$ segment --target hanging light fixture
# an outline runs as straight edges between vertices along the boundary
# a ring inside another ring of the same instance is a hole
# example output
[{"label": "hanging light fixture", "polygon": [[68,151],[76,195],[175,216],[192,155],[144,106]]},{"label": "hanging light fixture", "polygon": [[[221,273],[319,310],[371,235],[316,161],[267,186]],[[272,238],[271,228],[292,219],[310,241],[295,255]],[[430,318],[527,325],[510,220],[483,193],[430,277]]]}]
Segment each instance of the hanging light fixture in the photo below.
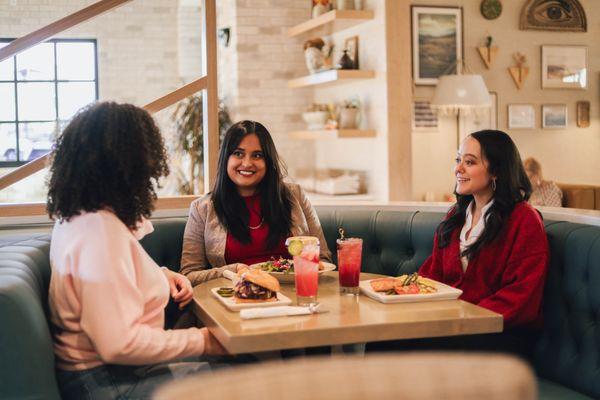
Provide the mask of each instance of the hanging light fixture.
[{"label": "hanging light fixture", "polygon": [[462,72],[467,69],[460,59],[456,64],[457,74],[447,75],[442,75],[439,79],[431,104],[432,108],[442,115],[456,115],[457,119],[457,146],[459,143],[459,119],[461,115],[468,115],[490,109],[492,104],[489,92],[481,75]]}]

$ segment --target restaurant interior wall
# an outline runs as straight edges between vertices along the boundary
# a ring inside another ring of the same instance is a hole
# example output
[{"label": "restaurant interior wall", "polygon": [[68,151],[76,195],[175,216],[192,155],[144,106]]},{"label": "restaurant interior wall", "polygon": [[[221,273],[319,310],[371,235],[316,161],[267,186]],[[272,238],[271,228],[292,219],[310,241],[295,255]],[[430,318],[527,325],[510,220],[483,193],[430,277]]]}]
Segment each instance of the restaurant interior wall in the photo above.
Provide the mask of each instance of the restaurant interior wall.
[{"label": "restaurant interior wall", "polygon": [[386,75],[386,61],[385,0],[364,1],[364,8],[374,10],[374,19],[334,34],[332,38],[335,45],[333,59],[336,63],[342,55],[346,38],[358,36],[359,59],[360,69],[375,71],[375,78],[314,89],[313,102],[342,104],[347,99],[358,98],[360,102],[360,117],[359,128],[376,130],[377,136],[373,138],[341,139],[333,141],[315,141],[317,154],[316,167],[320,169],[332,168],[365,171],[367,174],[369,199],[382,201],[388,199],[388,174],[395,172],[388,170],[387,147],[388,143],[387,98],[386,94],[388,89]]},{"label": "restaurant interior wall", "polygon": [[[473,72],[482,75],[490,91],[496,92],[498,96],[498,128],[509,133],[517,145],[523,158],[533,156],[541,162],[545,178],[563,183],[600,184],[600,101],[599,97],[600,45],[596,39],[600,34],[600,2],[593,0],[579,0],[587,15],[588,32],[560,32],[519,30],[519,18],[524,1],[502,1],[503,11],[499,18],[492,20],[485,20],[479,10],[480,2],[471,0],[428,0],[424,2],[412,1],[416,5],[447,6],[463,6],[464,54],[467,64]],[[440,126],[437,132],[413,132],[413,192],[416,200],[422,200],[428,192],[434,195],[435,200],[442,200],[443,195],[452,191],[454,182],[452,170],[454,164],[456,141],[456,117],[446,117],[440,119]],[[541,45],[582,45],[588,48],[588,86],[586,90],[541,89]],[[533,104],[536,114],[535,129],[507,129],[507,105],[517,103]],[[566,104],[568,109],[568,127],[564,129],[542,129],[541,114],[541,105],[549,103]],[[518,90],[506,69],[514,64],[512,57],[516,51],[526,55],[530,73],[522,89]],[[485,39],[489,34],[493,37],[495,45],[499,47],[499,53],[490,70],[486,69],[475,47],[484,45]],[[591,102],[590,127],[578,128],[576,124],[576,102],[584,100]],[[415,98],[428,99],[433,98],[434,86],[416,86]]]},{"label": "restaurant interior wall", "polygon": [[281,157],[287,165],[292,181],[298,169],[313,168],[315,164],[315,155],[314,144],[308,141],[291,140],[287,134],[295,130],[304,129],[304,124],[301,120],[301,113],[310,103],[310,89],[289,89],[286,84],[290,79],[307,74],[304,60],[301,40],[290,39],[287,34],[288,29],[308,19],[310,14],[310,2],[291,0],[276,0],[255,1],[228,0],[217,2],[218,28],[230,28],[230,42],[227,48],[219,41],[219,94],[228,106],[233,120],[250,119],[263,123],[271,133]]}]

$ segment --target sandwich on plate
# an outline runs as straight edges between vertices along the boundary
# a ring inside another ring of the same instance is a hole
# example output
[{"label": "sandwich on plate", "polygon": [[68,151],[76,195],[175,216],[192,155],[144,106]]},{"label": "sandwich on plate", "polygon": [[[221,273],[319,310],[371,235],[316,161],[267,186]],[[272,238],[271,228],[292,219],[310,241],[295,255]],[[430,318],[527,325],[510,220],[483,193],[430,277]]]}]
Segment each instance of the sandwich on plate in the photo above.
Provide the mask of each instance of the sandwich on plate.
[{"label": "sandwich on plate", "polygon": [[268,273],[259,269],[245,269],[237,273],[240,278],[234,287],[234,301],[237,303],[248,303],[271,302],[277,301],[277,293],[280,289],[279,281]]}]

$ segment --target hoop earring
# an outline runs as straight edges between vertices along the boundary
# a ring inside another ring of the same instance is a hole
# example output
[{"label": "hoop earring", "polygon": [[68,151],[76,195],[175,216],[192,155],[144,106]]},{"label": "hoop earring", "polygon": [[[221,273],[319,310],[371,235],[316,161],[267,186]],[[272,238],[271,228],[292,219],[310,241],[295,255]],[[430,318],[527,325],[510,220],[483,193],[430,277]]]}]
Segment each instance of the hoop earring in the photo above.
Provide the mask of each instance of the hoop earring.
[{"label": "hoop earring", "polygon": [[492,182],[492,189],[495,193],[497,187],[496,180],[497,179],[493,179]]}]

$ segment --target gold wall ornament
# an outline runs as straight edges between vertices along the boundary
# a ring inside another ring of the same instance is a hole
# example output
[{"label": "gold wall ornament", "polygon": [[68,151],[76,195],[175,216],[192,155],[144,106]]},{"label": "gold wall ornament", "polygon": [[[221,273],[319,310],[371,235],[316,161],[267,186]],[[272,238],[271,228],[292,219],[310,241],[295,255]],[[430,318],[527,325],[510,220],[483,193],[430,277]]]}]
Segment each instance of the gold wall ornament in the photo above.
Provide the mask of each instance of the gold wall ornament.
[{"label": "gold wall ornament", "polygon": [[538,0],[528,0],[521,11],[520,22],[520,30],[542,30],[557,31],[580,32],[587,32],[587,21],[585,12],[578,0],[562,0],[558,1]]},{"label": "gold wall ornament", "polygon": [[513,54],[513,59],[516,65],[508,68],[510,74],[518,89],[521,89],[529,73],[529,67],[525,67],[526,61],[526,56],[518,52]]},{"label": "gold wall ornament", "polygon": [[487,69],[490,69],[491,65],[493,62],[499,50],[498,46],[492,46],[492,42],[493,40],[491,36],[487,36],[486,41],[486,45],[482,47],[477,47],[478,52]]}]

